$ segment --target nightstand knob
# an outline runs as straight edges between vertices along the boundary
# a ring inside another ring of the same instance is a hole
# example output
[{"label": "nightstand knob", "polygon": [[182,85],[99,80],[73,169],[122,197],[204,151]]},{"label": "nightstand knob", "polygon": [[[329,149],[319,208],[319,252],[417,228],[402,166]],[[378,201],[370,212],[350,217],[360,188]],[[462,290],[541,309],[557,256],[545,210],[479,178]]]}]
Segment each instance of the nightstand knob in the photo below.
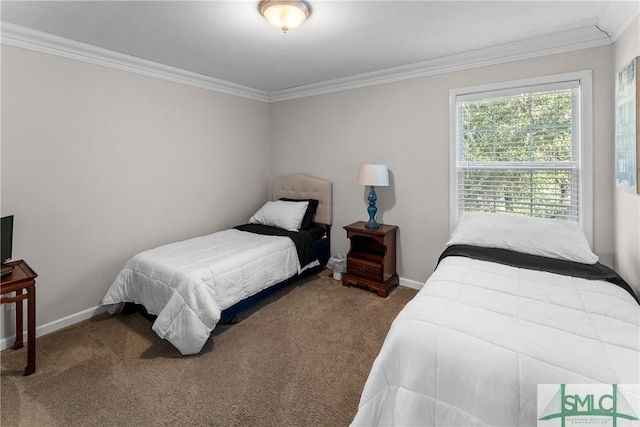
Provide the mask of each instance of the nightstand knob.
[{"label": "nightstand knob", "polygon": [[365,272],[368,270],[366,266],[362,265],[360,265],[359,268],[360,271],[364,273]]}]

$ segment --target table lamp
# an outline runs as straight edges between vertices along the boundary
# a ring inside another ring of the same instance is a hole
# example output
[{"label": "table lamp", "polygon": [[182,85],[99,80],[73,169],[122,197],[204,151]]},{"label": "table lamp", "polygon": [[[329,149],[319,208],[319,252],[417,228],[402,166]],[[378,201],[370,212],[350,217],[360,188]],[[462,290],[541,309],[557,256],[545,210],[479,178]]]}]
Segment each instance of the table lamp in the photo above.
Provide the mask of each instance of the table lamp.
[{"label": "table lamp", "polygon": [[367,209],[369,216],[369,221],[365,224],[365,228],[370,229],[378,229],[380,225],[376,222],[375,218],[377,211],[376,204],[377,196],[375,190],[375,186],[389,186],[389,177],[387,165],[375,164],[361,164],[359,171],[358,183],[361,185],[369,185],[370,189],[368,197],[369,205]]}]

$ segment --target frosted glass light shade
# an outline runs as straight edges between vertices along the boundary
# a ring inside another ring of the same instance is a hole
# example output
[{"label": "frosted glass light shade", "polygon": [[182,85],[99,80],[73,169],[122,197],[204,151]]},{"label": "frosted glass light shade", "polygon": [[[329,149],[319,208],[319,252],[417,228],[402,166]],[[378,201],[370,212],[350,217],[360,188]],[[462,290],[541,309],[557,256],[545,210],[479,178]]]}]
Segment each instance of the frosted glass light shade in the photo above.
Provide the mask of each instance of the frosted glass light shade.
[{"label": "frosted glass light shade", "polygon": [[376,164],[361,164],[359,171],[358,183],[361,185],[382,186],[389,186],[389,179],[388,168],[386,165]]},{"label": "frosted glass light shade", "polygon": [[289,30],[298,27],[309,17],[311,10],[307,2],[301,0],[293,1],[263,0],[259,4],[260,13],[265,17],[270,24],[286,33]]}]

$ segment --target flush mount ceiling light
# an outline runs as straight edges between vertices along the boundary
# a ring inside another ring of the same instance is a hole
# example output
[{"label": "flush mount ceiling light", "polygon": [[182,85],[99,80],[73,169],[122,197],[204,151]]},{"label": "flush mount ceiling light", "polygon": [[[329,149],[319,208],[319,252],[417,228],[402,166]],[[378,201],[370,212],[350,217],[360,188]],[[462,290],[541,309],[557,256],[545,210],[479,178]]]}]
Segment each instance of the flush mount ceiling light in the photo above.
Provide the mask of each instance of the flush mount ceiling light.
[{"label": "flush mount ceiling light", "polygon": [[310,4],[302,0],[285,1],[271,0],[262,0],[259,4],[259,11],[267,20],[271,25],[279,29],[285,33],[289,30],[297,27],[303,23],[309,16],[311,12]]}]

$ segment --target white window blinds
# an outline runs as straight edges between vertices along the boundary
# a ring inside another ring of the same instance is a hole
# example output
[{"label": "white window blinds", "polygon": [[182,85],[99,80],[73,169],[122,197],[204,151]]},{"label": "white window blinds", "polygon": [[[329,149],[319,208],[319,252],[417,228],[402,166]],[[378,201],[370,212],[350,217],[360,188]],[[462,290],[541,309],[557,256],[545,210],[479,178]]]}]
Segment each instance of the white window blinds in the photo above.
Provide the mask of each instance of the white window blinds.
[{"label": "white window blinds", "polygon": [[462,95],[455,96],[456,168],[456,178],[457,216],[467,211],[505,212],[522,215],[580,221],[580,146],[580,89],[579,80],[562,83]]}]

